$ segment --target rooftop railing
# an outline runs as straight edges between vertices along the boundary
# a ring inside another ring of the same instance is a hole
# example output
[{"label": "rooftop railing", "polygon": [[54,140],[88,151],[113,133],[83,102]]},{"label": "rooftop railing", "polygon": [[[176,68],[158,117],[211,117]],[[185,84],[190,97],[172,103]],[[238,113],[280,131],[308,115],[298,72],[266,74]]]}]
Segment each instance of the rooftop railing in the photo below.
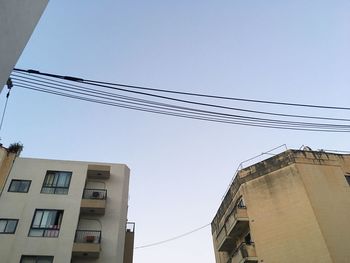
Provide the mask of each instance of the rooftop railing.
[{"label": "rooftop railing", "polygon": [[131,232],[132,234],[135,230],[135,223],[133,222],[127,222],[126,227],[126,232]]}]

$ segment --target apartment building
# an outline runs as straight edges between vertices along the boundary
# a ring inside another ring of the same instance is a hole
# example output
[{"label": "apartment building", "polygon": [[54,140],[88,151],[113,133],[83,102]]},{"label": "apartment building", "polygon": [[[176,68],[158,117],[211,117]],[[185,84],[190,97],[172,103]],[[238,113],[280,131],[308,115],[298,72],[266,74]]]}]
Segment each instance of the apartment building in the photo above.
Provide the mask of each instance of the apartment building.
[{"label": "apartment building", "polygon": [[127,222],[129,175],[129,168],[123,164],[52,160],[25,158],[18,157],[16,153],[11,153],[6,148],[0,147],[0,187],[1,191],[0,202],[0,262],[9,263],[80,263],[84,262],[105,263],[132,263],[134,225]]},{"label": "apartment building", "polygon": [[350,262],[350,230],[349,226],[350,214],[350,155],[345,155],[320,151],[313,151],[309,150],[289,150],[246,168],[238,171],[212,222],[212,235],[217,263],[241,263],[245,262],[254,263],[260,262],[275,263],[315,262],[320,263],[343,263]]}]

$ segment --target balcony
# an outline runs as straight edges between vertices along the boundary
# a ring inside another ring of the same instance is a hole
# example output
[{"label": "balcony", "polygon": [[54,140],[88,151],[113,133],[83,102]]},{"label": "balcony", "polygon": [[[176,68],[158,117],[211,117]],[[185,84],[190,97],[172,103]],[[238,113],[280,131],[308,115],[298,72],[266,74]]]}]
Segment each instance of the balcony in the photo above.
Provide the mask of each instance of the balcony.
[{"label": "balcony", "polygon": [[249,243],[250,244],[242,242],[239,247],[233,252],[231,257],[230,258],[227,263],[258,263],[258,260],[256,255],[255,246],[253,242]]},{"label": "balcony", "polygon": [[83,194],[82,200],[81,202],[81,206],[80,210],[81,214],[92,215],[101,215],[105,214],[107,191],[106,189],[91,189],[85,188]]},{"label": "balcony", "polygon": [[107,165],[88,165],[87,176],[88,179],[108,179],[110,176],[110,169],[111,167]]},{"label": "balcony", "polygon": [[238,238],[249,228],[249,219],[248,219],[246,207],[242,206],[237,206],[231,213],[227,218],[225,223],[219,232],[217,236],[218,251],[223,251],[230,252],[235,247],[235,243]]},{"label": "balcony", "polygon": [[101,231],[91,230],[77,230],[76,233],[75,237],[72,252],[72,257],[93,258],[98,258],[100,254],[101,246]]}]

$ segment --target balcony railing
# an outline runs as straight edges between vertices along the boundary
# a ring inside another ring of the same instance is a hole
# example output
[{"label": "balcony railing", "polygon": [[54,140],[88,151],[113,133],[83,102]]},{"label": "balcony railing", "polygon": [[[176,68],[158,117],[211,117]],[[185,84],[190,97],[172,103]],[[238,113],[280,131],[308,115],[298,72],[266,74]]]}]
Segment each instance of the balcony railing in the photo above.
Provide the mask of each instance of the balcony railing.
[{"label": "balcony railing", "polygon": [[87,259],[90,258],[98,258],[100,254],[101,248],[101,235],[102,237],[101,231],[93,230],[77,230],[76,233],[73,246],[72,252],[72,256],[75,257]]},{"label": "balcony railing", "polygon": [[82,214],[93,215],[103,215],[105,212],[106,205],[107,191],[106,189],[90,189],[86,188],[88,189],[84,189],[82,198],[81,203],[81,208],[80,210]]},{"label": "balcony railing", "polygon": [[107,190],[105,189],[95,189],[85,188],[83,192],[83,199],[103,200],[105,200],[107,197]]},{"label": "balcony railing", "polygon": [[258,261],[255,250],[255,246],[253,242],[248,243],[244,242],[242,242],[233,252],[230,257],[227,263],[242,263],[246,262],[253,263],[258,262]]},{"label": "balcony railing", "polygon": [[87,243],[100,244],[101,242],[101,231],[93,230],[77,230],[76,233],[74,241],[76,243]]}]

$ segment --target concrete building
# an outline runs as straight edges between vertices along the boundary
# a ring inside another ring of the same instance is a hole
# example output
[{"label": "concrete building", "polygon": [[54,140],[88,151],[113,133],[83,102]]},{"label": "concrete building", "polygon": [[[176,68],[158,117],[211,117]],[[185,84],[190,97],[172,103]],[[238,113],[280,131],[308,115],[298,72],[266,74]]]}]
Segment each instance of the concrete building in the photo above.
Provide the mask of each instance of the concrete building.
[{"label": "concrete building", "polygon": [[48,0],[0,0],[0,93],[16,63],[28,41],[48,3]]},{"label": "concrete building", "polygon": [[289,150],[239,171],[224,198],[212,222],[212,233],[216,259],[216,263],[241,263],[245,262],[288,263],[303,262],[332,263],[345,263],[350,262],[350,229],[349,225],[350,219],[350,155],[344,155],[320,151]]},{"label": "concrete building", "polygon": [[0,262],[9,263],[80,263],[84,262],[105,263],[132,263],[134,225],[128,225],[127,218],[129,178],[129,168],[123,164],[100,163],[22,158],[2,147],[0,151],[0,186],[2,190],[0,200]]}]

